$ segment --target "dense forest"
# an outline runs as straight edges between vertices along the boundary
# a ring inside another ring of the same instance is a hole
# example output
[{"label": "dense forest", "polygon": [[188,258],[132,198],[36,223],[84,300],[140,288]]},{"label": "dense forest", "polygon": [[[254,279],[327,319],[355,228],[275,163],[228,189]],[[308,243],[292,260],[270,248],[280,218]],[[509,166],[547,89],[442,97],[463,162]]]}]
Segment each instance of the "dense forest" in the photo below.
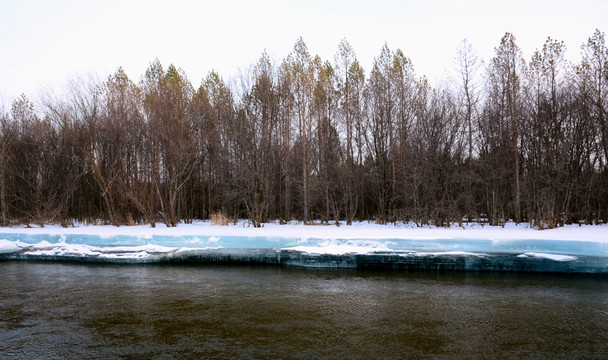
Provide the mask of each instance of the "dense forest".
[{"label": "dense forest", "polygon": [[565,60],[565,44],[550,38],[526,61],[512,34],[506,32],[487,63],[478,58],[466,39],[458,47],[455,64],[458,76],[442,88],[432,87],[425,77],[416,76],[411,60],[400,50],[390,50],[386,43],[367,74],[347,41],[340,42],[333,62],[311,55],[301,37],[287,57],[275,65],[266,53],[230,86],[215,72],[210,72],[195,89],[183,71],[172,65],[165,69],[156,59],[137,83],[119,69],[105,80],[73,80],[62,93],[48,94],[35,104],[23,94],[0,112],[0,225],[90,222],[116,225],[163,222],[169,226],[222,214],[231,219],[248,219],[255,227],[269,221],[329,222],[367,220],[383,223],[400,221],[443,226],[470,221],[499,225],[506,221],[527,222],[538,228],[549,228],[571,223],[602,223],[608,221],[608,53],[604,34],[598,30],[581,46],[581,61],[576,65]]}]

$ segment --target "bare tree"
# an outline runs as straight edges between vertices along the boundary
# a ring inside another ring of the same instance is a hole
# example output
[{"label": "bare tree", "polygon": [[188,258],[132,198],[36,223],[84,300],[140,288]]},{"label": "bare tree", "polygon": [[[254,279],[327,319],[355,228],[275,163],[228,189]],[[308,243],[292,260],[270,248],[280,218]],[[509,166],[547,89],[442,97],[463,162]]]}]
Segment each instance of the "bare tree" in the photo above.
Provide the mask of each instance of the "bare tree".
[{"label": "bare tree", "polygon": [[294,126],[293,116],[295,104],[293,92],[294,83],[291,71],[291,61],[289,57],[284,59],[279,68],[278,74],[277,91],[278,123],[280,135],[280,157],[282,161],[280,168],[280,175],[281,181],[280,192],[283,206],[282,213],[279,217],[282,223],[289,220],[293,217],[293,209],[294,205],[293,196],[293,182],[296,177],[294,170],[293,135],[292,129]]},{"label": "bare tree", "polygon": [[321,61],[320,57],[316,56],[314,60],[315,83],[314,85],[312,114],[316,121],[316,159],[313,172],[317,174],[316,179],[319,194],[323,194],[320,202],[324,204],[324,211],[320,217],[327,223],[332,217],[339,224],[339,201],[341,197],[340,176],[340,169],[344,162],[342,158],[342,151],[337,129],[337,91],[335,85],[335,72],[330,63]]},{"label": "bare tree", "polygon": [[413,65],[410,59],[404,55],[400,49],[397,49],[394,54],[391,75],[392,89],[395,94],[394,121],[395,124],[393,130],[396,134],[391,141],[391,146],[393,197],[393,218],[407,219],[408,215],[402,210],[412,204],[412,187],[408,180],[410,176],[412,158],[410,153],[412,140],[411,135],[412,129],[415,123],[416,83],[416,79]]},{"label": "bare tree", "polygon": [[302,216],[304,223],[308,223],[309,209],[309,149],[308,151],[309,142],[308,138],[312,132],[311,110],[313,98],[313,70],[312,61],[306,45],[301,37],[300,37],[294,46],[294,48],[288,59],[292,80],[293,90],[292,94],[298,123],[298,138],[301,148],[300,156],[302,185],[301,189],[302,205]]},{"label": "bare tree", "polygon": [[376,59],[368,81],[368,118],[370,133],[367,141],[370,152],[370,159],[373,164],[373,188],[378,222],[386,222],[392,209],[394,191],[396,187],[396,178],[393,171],[394,161],[392,150],[394,134],[393,132],[394,98],[391,79],[393,55],[386,43],[382,48],[380,56]]},{"label": "bare tree", "polygon": [[15,133],[14,122],[12,122],[8,114],[4,112],[4,109],[0,109],[0,196],[1,218],[1,226],[8,226],[8,219],[7,186],[7,173],[6,168],[9,162],[9,156],[12,153],[11,146]]},{"label": "bare tree", "polygon": [[465,39],[458,46],[456,60],[458,64],[458,69],[460,77],[460,87],[463,99],[462,103],[464,120],[467,126],[468,154],[468,158],[472,160],[474,147],[473,140],[473,135],[475,131],[474,126],[475,122],[474,117],[477,111],[477,107],[479,100],[480,83],[477,77],[481,64],[471,44]]},{"label": "bare tree", "polygon": [[608,102],[608,48],[605,41],[605,34],[596,29],[594,33],[582,47],[583,65],[588,67],[592,89],[592,99],[594,107],[593,116],[599,129],[601,146],[603,153],[603,157],[602,164],[608,163],[608,110],[606,109]]},{"label": "bare tree", "polygon": [[565,138],[564,127],[566,120],[563,101],[560,84],[563,80],[565,47],[563,43],[548,38],[542,49],[535,52],[529,66],[527,86],[528,95],[528,124],[523,135],[526,139],[523,149],[526,153],[527,165],[528,205],[527,205],[530,221],[537,227],[553,227],[563,224],[569,201],[571,189],[571,185],[567,169],[568,165],[564,161],[565,157],[562,152],[567,153],[564,143]]},{"label": "bare tree", "polygon": [[254,85],[244,88],[245,95],[242,100],[241,129],[237,131],[239,148],[243,155],[239,157],[240,161],[238,167],[239,172],[245,171],[237,179],[248,216],[254,226],[259,227],[261,223],[267,221],[271,212],[278,214],[273,204],[276,204],[276,197],[272,191],[276,186],[279,165],[275,151],[278,147],[277,140],[279,136],[277,97],[272,65],[267,54],[263,53],[258,62],[253,69],[253,73],[251,81]]},{"label": "bare tree", "polygon": [[515,37],[510,33],[506,33],[501,40],[500,46],[495,49],[495,57],[492,59],[489,72],[491,88],[491,100],[497,103],[497,119],[500,125],[498,130],[501,137],[502,146],[509,153],[513,184],[512,213],[515,221],[520,222],[522,217],[521,206],[520,145],[520,129],[522,100],[521,79],[524,73],[524,63],[521,57],[521,51],[515,42]]},{"label": "bare tree", "polygon": [[196,170],[200,159],[197,155],[196,142],[192,137],[191,130],[192,126],[188,111],[193,95],[193,88],[183,72],[170,65],[165,73],[157,60],[149,66],[142,84],[144,94],[144,108],[152,134],[151,138],[153,151],[159,155],[153,154],[154,183],[160,207],[160,214],[167,226],[177,226],[180,219],[183,200],[182,193]]},{"label": "bare tree", "polygon": [[356,190],[357,176],[357,167],[355,161],[356,129],[356,124],[361,122],[361,103],[360,94],[357,90],[363,88],[359,85],[362,79],[359,72],[353,71],[358,64],[354,50],[347,40],[343,38],[339,45],[338,51],[335,56],[335,64],[337,95],[339,97],[337,107],[338,116],[340,116],[345,135],[344,141],[346,158],[344,165],[344,173],[342,177],[343,209],[349,226],[352,222],[357,212],[357,208],[359,204],[358,198],[361,194]]}]

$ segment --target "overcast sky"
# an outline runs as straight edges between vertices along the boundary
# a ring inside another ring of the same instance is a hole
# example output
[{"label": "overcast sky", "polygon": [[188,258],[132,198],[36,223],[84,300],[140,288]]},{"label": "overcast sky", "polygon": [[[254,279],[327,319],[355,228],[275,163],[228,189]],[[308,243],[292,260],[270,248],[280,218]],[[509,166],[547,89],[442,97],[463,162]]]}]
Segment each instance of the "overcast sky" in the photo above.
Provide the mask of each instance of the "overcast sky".
[{"label": "overcast sky", "polygon": [[489,59],[505,31],[513,32],[526,59],[530,58],[534,50],[541,47],[547,36],[566,42],[568,59],[579,61],[580,46],[598,29],[608,32],[608,0],[514,0],[504,1],[474,0],[466,1],[312,0],[300,1],[262,0],[172,1],[86,0],[0,0],[0,103],[9,102],[22,93],[35,99],[43,88],[61,88],[67,79],[92,73],[103,78],[122,66],[133,81],[138,81],[152,60],[158,58],[165,68],[171,63],[184,70],[196,88],[208,72],[214,69],[227,80],[246,69],[258,59],[264,49],[278,62],[288,55],[298,37],[302,36],[311,53],[333,61],[340,40],[345,37],[354,48],[367,73],[385,41],[392,50],[399,48],[412,60],[417,74],[427,76],[434,84],[455,68],[454,60],[459,42],[466,37],[481,58]]}]

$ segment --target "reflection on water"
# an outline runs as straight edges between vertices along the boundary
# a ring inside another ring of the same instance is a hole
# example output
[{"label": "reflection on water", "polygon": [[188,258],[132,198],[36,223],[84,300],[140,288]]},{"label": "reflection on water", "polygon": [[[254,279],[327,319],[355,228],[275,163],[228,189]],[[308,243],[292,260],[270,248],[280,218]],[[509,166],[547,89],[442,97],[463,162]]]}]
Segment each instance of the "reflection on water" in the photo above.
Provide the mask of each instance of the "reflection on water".
[{"label": "reflection on water", "polygon": [[489,274],[386,273],[351,271],[327,271],[257,267],[211,266],[114,266],[13,262],[0,262],[0,357],[39,358],[283,358],[287,359],[334,358],[575,358],[602,358],[608,354],[608,277]]}]

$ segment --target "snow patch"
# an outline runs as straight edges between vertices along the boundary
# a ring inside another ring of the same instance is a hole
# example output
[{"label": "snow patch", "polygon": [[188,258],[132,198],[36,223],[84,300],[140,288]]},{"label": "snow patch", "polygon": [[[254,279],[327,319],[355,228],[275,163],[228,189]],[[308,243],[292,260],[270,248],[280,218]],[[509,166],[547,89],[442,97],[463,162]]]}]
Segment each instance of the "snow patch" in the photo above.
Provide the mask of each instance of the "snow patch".
[{"label": "snow patch", "polygon": [[577,256],[563,255],[558,254],[542,253],[535,253],[529,252],[531,253],[525,253],[517,256],[520,258],[526,258],[531,257],[538,258],[547,259],[555,261],[573,261],[577,260]]},{"label": "snow patch", "polygon": [[0,254],[4,254],[17,252],[21,250],[21,247],[20,247],[14,242],[4,239],[0,239]]},{"label": "snow patch", "polygon": [[317,245],[309,246],[297,246],[285,248],[281,250],[293,251],[297,251],[308,254],[331,255],[362,254],[379,253],[390,253],[394,251],[388,247],[386,243],[376,241],[356,240],[343,241],[333,240],[325,240]]},{"label": "snow patch", "polygon": [[210,248],[198,248],[170,247],[151,244],[139,246],[107,246],[99,247],[80,244],[67,244],[62,242],[54,244],[44,241],[37,244],[30,244],[5,240],[0,240],[0,254],[16,253],[22,251],[22,255],[29,256],[55,256],[81,258],[130,259],[139,259],[165,257],[171,256],[178,253],[183,254],[194,251],[216,249],[222,247]]}]

